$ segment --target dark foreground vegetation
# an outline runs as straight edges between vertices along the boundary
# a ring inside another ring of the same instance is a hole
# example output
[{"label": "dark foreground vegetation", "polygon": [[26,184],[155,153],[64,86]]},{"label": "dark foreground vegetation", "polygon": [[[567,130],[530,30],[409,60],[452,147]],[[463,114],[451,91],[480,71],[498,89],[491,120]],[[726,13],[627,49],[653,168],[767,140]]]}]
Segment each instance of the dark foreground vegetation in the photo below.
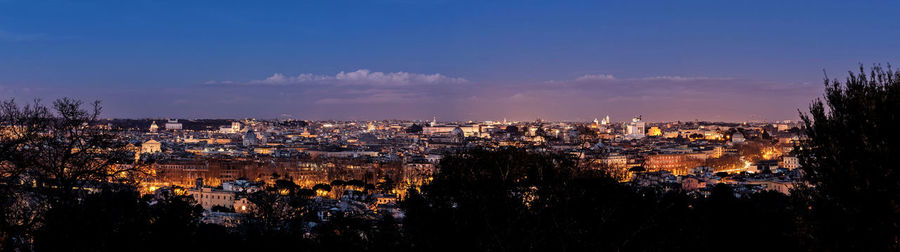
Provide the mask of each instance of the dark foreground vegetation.
[{"label": "dark foreground vegetation", "polygon": [[[825,101],[815,101],[804,116],[806,140],[797,148],[808,180],[789,195],[766,192],[738,198],[728,186],[718,185],[708,197],[694,197],[683,192],[631,187],[598,172],[581,169],[578,161],[557,153],[536,153],[521,149],[471,150],[443,158],[433,183],[413,192],[400,204],[406,213],[401,221],[388,215],[376,220],[337,216],[317,225],[308,225],[315,218],[309,209],[313,196],[298,189],[285,193],[259,192],[251,198],[259,206],[234,229],[200,223],[201,210],[189,197],[173,195],[139,196],[131,183],[141,176],[139,164],[110,169],[111,165],[126,162],[120,144],[111,134],[82,125],[96,121],[99,110],[83,111],[79,102],[61,99],[51,108],[35,105],[21,107],[12,102],[4,103],[0,115],[5,131],[0,146],[0,164],[3,169],[0,186],[0,249],[8,251],[158,251],[162,250],[227,251],[610,251],[748,250],[865,251],[890,251],[900,249],[900,170],[900,132],[896,128],[900,120],[900,74],[876,67],[870,73],[858,72],[842,82],[827,80]],[[279,192],[286,188],[269,188]]]}]

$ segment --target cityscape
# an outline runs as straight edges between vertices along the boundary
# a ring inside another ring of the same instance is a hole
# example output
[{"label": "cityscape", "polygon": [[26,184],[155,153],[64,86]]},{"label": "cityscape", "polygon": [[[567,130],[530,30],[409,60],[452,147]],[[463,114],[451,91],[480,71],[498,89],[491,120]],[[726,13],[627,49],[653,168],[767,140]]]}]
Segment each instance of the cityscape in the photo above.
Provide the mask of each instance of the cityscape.
[{"label": "cityscape", "polygon": [[684,1],[680,2],[622,1],[276,1],[261,3],[238,1],[133,1],[0,0],[0,251],[760,251],[900,251],[900,130],[900,73],[890,63],[898,61],[898,3],[826,1],[816,3]]},{"label": "cityscape", "polygon": [[730,123],[700,122],[670,122],[650,123],[637,116],[626,122],[613,122],[608,116],[592,122],[492,122],[384,121],[343,121],[181,120],[113,120],[105,125],[124,133],[136,160],[154,160],[149,168],[152,175],[139,182],[141,193],[148,194],[177,191],[193,197],[207,211],[203,221],[224,225],[236,221],[236,216],[248,208],[247,193],[274,186],[277,181],[290,182],[321,197],[324,211],[346,205],[356,206],[342,211],[364,214],[390,212],[398,218],[403,217],[396,204],[410,190],[419,190],[422,185],[431,181],[441,157],[472,148],[483,149],[521,148],[537,152],[560,152],[582,161],[584,168],[606,172],[621,182],[644,187],[676,187],[693,194],[708,195],[713,185],[721,183],[733,186],[738,194],[750,194],[768,190],[788,194],[793,183],[799,181],[798,158],[790,154],[800,139],[799,123],[789,121]]}]

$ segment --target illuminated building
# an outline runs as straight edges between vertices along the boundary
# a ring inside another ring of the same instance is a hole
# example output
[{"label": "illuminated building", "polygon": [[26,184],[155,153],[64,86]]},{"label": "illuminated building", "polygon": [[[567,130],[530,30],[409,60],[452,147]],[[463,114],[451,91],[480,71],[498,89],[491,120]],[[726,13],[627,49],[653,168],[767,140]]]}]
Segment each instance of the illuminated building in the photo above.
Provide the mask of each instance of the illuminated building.
[{"label": "illuminated building", "polygon": [[149,128],[149,131],[152,132],[157,132],[159,127],[158,126],[155,121],[153,121]]},{"label": "illuminated building", "polygon": [[779,165],[779,167],[785,168],[791,170],[796,169],[800,167],[799,159],[797,157],[793,156],[785,156],[781,158],[783,159]]},{"label": "illuminated building", "polygon": [[777,131],[788,131],[790,128],[790,126],[786,124],[775,124],[777,125],[772,125],[776,127]]},{"label": "illuminated building", "polygon": [[161,143],[155,140],[152,139],[142,143],[141,148],[141,153],[154,153],[161,152]]},{"label": "illuminated building", "polygon": [[706,158],[706,154],[695,153],[697,154],[659,154],[647,156],[645,163],[646,168],[650,171],[668,171],[675,175],[685,175],[689,173],[690,169],[702,165]]},{"label": "illuminated building", "polygon": [[177,121],[179,120],[175,119],[169,119],[165,125],[165,129],[168,130],[181,130],[182,128],[182,124]]},{"label": "illuminated building", "polygon": [[642,139],[645,135],[645,122],[641,122],[642,119],[639,115],[638,117],[634,117],[630,123],[626,123],[625,127],[626,133],[625,139]]},{"label": "illuminated building", "polygon": [[242,126],[240,122],[232,122],[231,128],[232,132],[236,133],[241,131],[241,128]]},{"label": "illuminated building", "polygon": [[662,130],[657,127],[654,126],[649,129],[647,135],[650,136],[661,136],[662,134]]},{"label": "illuminated building", "polygon": [[234,192],[227,191],[206,187],[200,188],[192,188],[187,190],[187,195],[192,196],[205,210],[209,210],[215,206],[220,206],[228,208],[233,208],[235,204],[236,197]]},{"label": "illuminated building", "polygon": [[219,128],[219,132],[225,134],[233,134],[241,132],[241,128],[242,126],[240,122],[232,122],[231,126],[222,126]]},{"label": "illuminated building", "polygon": [[615,178],[622,180],[626,180],[629,179],[628,168],[628,158],[620,154],[614,153],[600,159],[593,161],[601,166],[598,166]]},{"label": "illuminated building", "polygon": [[253,149],[253,152],[256,154],[266,155],[270,155],[273,153],[274,149],[275,148],[263,147],[257,147]]},{"label": "illuminated building", "polygon": [[627,164],[628,160],[626,156],[619,154],[610,154],[610,155],[604,158],[603,161],[607,166],[623,170],[627,168]]},{"label": "illuminated building", "polygon": [[234,201],[233,208],[237,213],[246,213],[250,211],[252,206],[252,203],[245,197],[240,197],[239,199]]},{"label": "illuminated building", "polygon": [[392,204],[396,204],[397,200],[396,196],[389,194],[385,195],[380,194],[375,196],[377,205]]},{"label": "illuminated building", "polygon": [[743,134],[739,132],[736,132],[732,135],[731,142],[737,144],[745,142],[745,138]]},{"label": "illuminated building", "polygon": [[448,134],[457,126],[453,125],[436,125],[433,123],[428,126],[424,127],[423,128],[423,134],[428,135],[444,134]]},{"label": "illuminated building", "polygon": [[702,181],[697,178],[693,177],[687,177],[682,179],[681,183],[682,185],[682,189],[686,191],[693,191],[702,188],[706,187],[706,181]]},{"label": "illuminated building", "polygon": [[375,203],[371,207],[375,209],[376,211],[379,210],[383,210],[389,208],[396,207],[397,201],[397,195],[391,194],[376,194],[372,196],[375,198]]},{"label": "illuminated building", "polygon": [[464,133],[464,137],[479,137],[481,134],[481,128],[482,128],[479,124],[457,125],[437,125],[433,123],[429,126],[423,127],[423,134],[428,135],[450,135],[454,129],[458,128]]},{"label": "illuminated building", "polygon": [[677,138],[681,135],[679,131],[668,131],[664,133],[663,132],[663,137],[666,138]]},{"label": "illuminated building", "polygon": [[712,158],[718,158],[722,157],[725,153],[725,148],[722,146],[718,146],[714,147],[712,152],[711,155]]},{"label": "illuminated building", "polygon": [[316,158],[348,158],[367,157],[365,156],[373,157],[377,156],[379,152],[371,151],[327,151],[307,150],[306,153],[308,153],[311,157]]},{"label": "illuminated building", "polygon": [[704,134],[704,138],[707,140],[722,140],[724,136],[723,135],[723,134],[718,132],[712,131],[706,131],[702,134]]}]

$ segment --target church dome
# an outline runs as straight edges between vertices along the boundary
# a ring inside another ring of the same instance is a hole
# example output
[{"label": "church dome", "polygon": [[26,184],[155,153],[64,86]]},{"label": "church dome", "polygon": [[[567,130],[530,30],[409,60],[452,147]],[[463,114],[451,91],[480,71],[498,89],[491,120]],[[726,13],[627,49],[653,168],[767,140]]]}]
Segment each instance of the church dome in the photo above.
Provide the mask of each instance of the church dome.
[{"label": "church dome", "polygon": [[456,127],[450,132],[452,136],[457,136],[461,137],[465,135],[464,134],[463,130],[460,127]]}]

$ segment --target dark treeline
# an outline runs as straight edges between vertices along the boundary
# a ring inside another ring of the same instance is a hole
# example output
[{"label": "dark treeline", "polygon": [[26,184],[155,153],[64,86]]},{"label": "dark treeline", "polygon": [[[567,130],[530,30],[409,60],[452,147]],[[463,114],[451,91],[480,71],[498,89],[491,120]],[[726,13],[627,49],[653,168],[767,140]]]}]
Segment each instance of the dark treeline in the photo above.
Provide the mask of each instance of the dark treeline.
[{"label": "dark treeline", "polygon": [[445,158],[442,162],[442,170],[433,183],[406,201],[404,207],[407,213],[404,229],[410,247],[421,251],[444,250],[467,251],[554,251],[615,250],[636,251],[659,250],[749,250],[778,248],[797,249],[801,247],[794,237],[795,224],[792,218],[790,200],[787,196],[773,192],[758,193],[748,198],[737,198],[729,186],[717,186],[709,198],[694,198],[680,191],[663,192],[658,190],[637,188],[622,184],[599,172],[583,170],[574,161],[563,155],[551,154],[534,154],[518,149],[495,151],[473,151]]},{"label": "dark treeline", "polygon": [[[114,159],[119,143],[82,125],[97,118],[92,112],[78,110],[80,103],[68,100],[57,101],[51,109],[36,105],[20,107],[13,102],[4,103],[2,118],[6,129],[0,145],[0,164],[3,168],[1,190],[0,246],[7,251],[80,251],[227,250],[342,251],[706,251],[792,250],[811,251],[894,251],[899,249],[900,179],[896,167],[900,153],[897,125],[900,119],[900,74],[875,66],[868,75],[862,70],[843,81],[827,80],[824,100],[814,101],[809,112],[803,114],[805,138],[797,149],[807,178],[788,195],[769,191],[737,197],[730,187],[717,184],[708,197],[623,184],[598,171],[584,169],[579,161],[562,154],[533,152],[523,149],[469,150],[444,157],[432,183],[411,192],[400,204],[406,215],[400,221],[387,214],[375,219],[338,215],[330,216],[326,222],[318,221],[314,192],[283,181],[248,197],[257,206],[234,229],[200,223],[202,211],[189,197],[161,194],[141,197],[125,179],[140,175],[133,170],[122,170],[123,176],[96,171],[110,167],[94,164],[98,157]],[[96,144],[67,149],[67,142],[85,143],[91,138]],[[37,132],[68,132],[52,138]],[[70,155],[54,156],[53,150]],[[82,181],[103,181],[86,184]]]}]

